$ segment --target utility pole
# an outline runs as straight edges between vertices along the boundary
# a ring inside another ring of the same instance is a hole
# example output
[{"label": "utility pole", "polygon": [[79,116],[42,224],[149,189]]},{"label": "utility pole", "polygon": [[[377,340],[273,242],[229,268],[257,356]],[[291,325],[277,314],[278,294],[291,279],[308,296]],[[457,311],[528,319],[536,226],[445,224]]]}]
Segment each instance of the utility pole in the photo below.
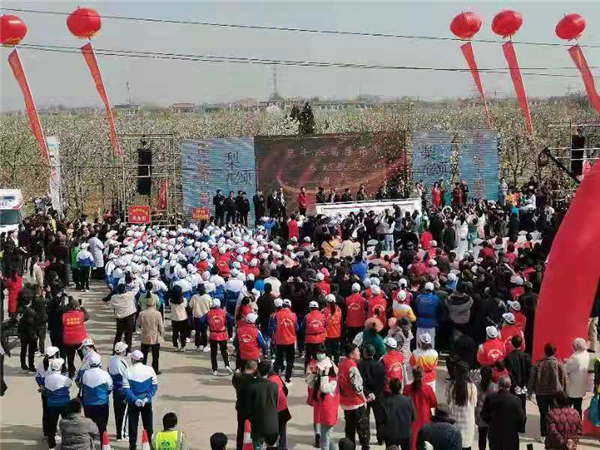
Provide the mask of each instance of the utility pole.
[{"label": "utility pole", "polygon": [[131,105],[133,103],[131,91],[131,84],[128,80],[126,83],[127,97],[127,104]]}]

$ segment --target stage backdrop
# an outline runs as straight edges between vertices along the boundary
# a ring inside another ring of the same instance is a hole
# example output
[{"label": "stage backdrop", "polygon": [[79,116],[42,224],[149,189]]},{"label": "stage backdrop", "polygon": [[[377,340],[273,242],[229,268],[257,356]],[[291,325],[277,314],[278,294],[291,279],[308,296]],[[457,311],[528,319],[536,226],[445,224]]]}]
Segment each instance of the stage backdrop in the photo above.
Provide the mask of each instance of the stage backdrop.
[{"label": "stage backdrop", "polygon": [[256,173],[253,138],[233,138],[231,139],[214,139],[182,140],[181,145],[181,162],[182,174],[183,208],[184,217],[188,220],[192,220],[192,211],[197,208],[210,208],[211,215],[215,214],[212,199],[218,189],[222,190],[223,195],[227,196],[230,191],[234,191],[237,196],[238,189],[246,192],[251,204],[251,212],[248,219],[254,219],[252,198],[256,190]]},{"label": "stage backdrop", "polygon": [[465,180],[469,187],[469,199],[482,198],[495,201],[498,199],[499,165],[497,135],[496,131],[488,130],[478,130],[480,131],[459,132],[460,178]]},{"label": "stage backdrop", "polygon": [[267,197],[276,189],[283,188],[286,196],[288,211],[297,210],[297,198],[301,185],[306,187],[310,204],[314,203],[317,187],[322,186],[328,192],[331,187],[335,187],[337,193],[341,195],[346,187],[350,189],[354,199],[361,184],[365,185],[369,197],[374,198],[376,191],[385,179],[391,181],[402,177],[406,170],[405,136],[403,132],[389,133],[338,134],[307,136],[256,136],[254,142],[258,173],[258,184]]},{"label": "stage backdrop", "polygon": [[452,134],[446,131],[434,131],[432,132],[414,132],[412,136],[413,156],[412,155],[413,181],[416,182],[423,180],[428,199],[431,199],[431,190],[434,182],[442,178],[448,183],[452,179],[451,167],[452,145]]}]

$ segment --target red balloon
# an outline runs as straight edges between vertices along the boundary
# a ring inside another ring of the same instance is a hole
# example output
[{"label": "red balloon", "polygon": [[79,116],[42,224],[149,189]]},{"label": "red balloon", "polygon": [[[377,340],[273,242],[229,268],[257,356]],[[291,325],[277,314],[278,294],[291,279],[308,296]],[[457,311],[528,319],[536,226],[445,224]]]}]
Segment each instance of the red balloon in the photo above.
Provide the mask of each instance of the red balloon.
[{"label": "red balloon", "polygon": [[89,8],[77,8],[74,12],[69,15],[67,19],[67,26],[72,34],[80,38],[92,38],[101,28],[101,18],[96,10]]},{"label": "red balloon", "polygon": [[472,11],[464,11],[454,18],[450,24],[450,30],[457,36],[462,39],[469,39],[476,35],[481,27],[481,18],[477,14]]},{"label": "red balloon", "polygon": [[492,24],[492,31],[497,34],[505,38],[513,36],[520,28],[522,26],[523,20],[521,14],[515,11],[511,10],[503,10],[494,17]]},{"label": "red balloon", "polygon": [[556,27],[555,31],[557,36],[562,39],[567,40],[571,40],[579,38],[585,29],[587,24],[587,20],[580,15],[575,13],[564,16],[559,22]]},{"label": "red balloon", "polygon": [[17,46],[27,33],[27,27],[23,21],[19,17],[12,15],[2,15],[0,18],[0,43],[4,45],[11,46]]}]

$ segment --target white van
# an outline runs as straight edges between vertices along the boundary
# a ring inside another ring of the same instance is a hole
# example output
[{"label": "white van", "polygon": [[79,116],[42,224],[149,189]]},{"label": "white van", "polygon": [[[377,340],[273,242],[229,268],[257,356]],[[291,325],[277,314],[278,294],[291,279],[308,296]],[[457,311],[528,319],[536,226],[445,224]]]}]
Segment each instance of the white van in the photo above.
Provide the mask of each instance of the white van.
[{"label": "white van", "polygon": [[17,229],[23,218],[24,199],[21,191],[16,189],[0,189],[0,233],[7,232]]}]

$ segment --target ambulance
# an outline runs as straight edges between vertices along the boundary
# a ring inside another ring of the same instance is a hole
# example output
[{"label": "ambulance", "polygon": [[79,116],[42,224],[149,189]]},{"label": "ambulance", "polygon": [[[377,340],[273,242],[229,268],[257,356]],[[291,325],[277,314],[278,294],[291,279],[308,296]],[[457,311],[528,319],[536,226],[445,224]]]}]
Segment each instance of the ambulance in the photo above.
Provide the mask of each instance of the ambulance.
[{"label": "ambulance", "polygon": [[21,191],[14,189],[0,189],[0,233],[7,233],[18,228],[24,216],[24,199]]}]

